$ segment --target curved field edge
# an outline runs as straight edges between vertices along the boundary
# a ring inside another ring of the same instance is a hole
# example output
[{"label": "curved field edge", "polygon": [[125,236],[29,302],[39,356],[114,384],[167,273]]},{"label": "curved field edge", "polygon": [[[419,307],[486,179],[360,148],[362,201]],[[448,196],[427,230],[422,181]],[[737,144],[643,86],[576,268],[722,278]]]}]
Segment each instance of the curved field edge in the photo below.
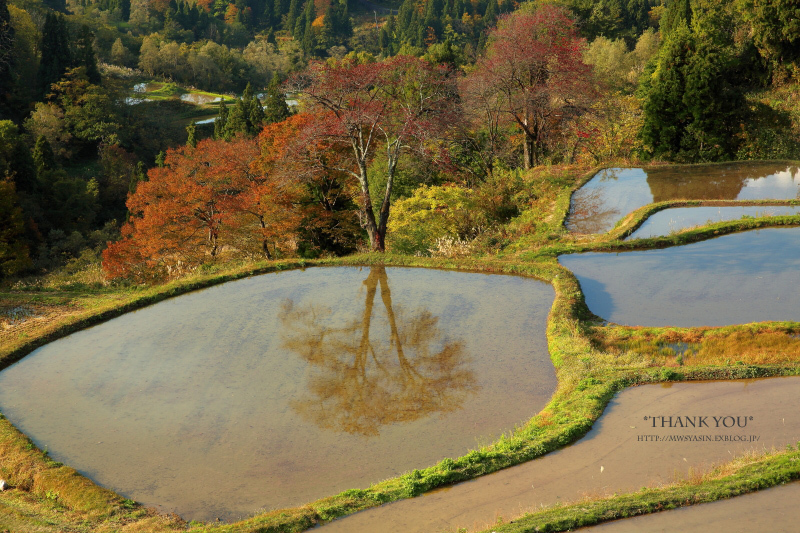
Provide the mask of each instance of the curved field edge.
[{"label": "curved field edge", "polygon": [[[612,397],[623,388],[638,384],[672,380],[749,378],[800,374],[797,364],[682,367],[655,367],[635,353],[613,354],[594,348],[590,338],[594,316],[586,309],[578,282],[570,272],[556,264],[556,255],[573,252],[634,249],[630,244],[612,240],[584,244],[546,245],[535,252],[524,252],[514,260],[460,259],[436,259],[387,254],[367,254],[328,260],[282,261],[243,266],[217,265],[191,277],[156,287],[100,291],[82,296],[81,310],[45,325],[28,337],[16,338],[0,347],[0,370],[40,346],[79,330],[179,294],[254,275],[313,266],[366,266],[371,264],[450,269],[478,272],[514,274],[532,277],[552,284],[556,294],[547,325],[548,346],[560,382],[552,399],[538,415],[493,443],[456,459],[445,459],[436,465],[381,482],[365,489],[353,489],[297,508],[266,512],[240,522],[225,525],[190,523],[191,531],[246,532],[278,532],[301,531],[330,520],[391,501],[415,496],[428,490],[470,479],[533,459],[577,440],[588,432]],[[4,419],[0,421],[0,476],[17,489],[0,494],[0,529],[12,513],[42,523],[40,531],[184,531],[187,525],[175,517],[163,517],[139,508],[134,503],[100,487],[69,468],[53,462]],[[681,244],[745,229],[800,224],[800,216],[727,221],[666,238],[634,240],[635,247],[648,248]],[[553,230],[561,226],[568,210],[572,188],[557,195],[547,223]],[[727,327],[733,332],[752,325]]]},{"label": "curved field edge", "polygon": [[[552,283],[556,294],[549,318],[547,332],[549,348],[559,381],[557,391],[546,407],[528,422],[492,444],[455,459],[446,459],[433,466],[384,481],[365,489],[353,489],[299,508],[267,512],[234,524],[222,525],[194,524],[193,530],[235,532],[301,531],[320,523],[387,502],[415,496],[434,488],[473,478],[530,460],[575,441],[588,432],[614,394],[630,385],[680,379],[731,379],[800,374],[800,366],[748,366],[688,368],[681,372],[666,368],[634,368],[640,363],[631,358],[611,357],[592,348],[578,319],[590,317],[575,277],[553,261],[527,264],[490,261],[457,261],[368,254],[339,260],[276,263],[238,272],[218,274],[146,290],[109,309],[103,308],[88,311],[86,316],[71,319],[3,356],[3,367],[42,344],[80,329],[170,297],[215,284],[252,275],[294,268],[330,265],[380,265],[455,269],[477,272],[515,274],[531,277]],[[132,527],[136,520],[153,518],[117,495],[96,485],[70,468],[53,462],[5,420],[0,420],[0,471],[12,486],[27,491],[41,499],[57,502],[64,510],[83,513],[84,519],[111,530]],[[147,531],[170,530],[180,525],[163,523]]]},{"label": "curved field edge", "polygon": [[800,480],[800,451],[790,450],[763,455],[743,456],[710,471],[676,483],[658,488],[645,488],[636,492],[549,508],[545,510],[524,515],[506,524],[500,523],[482,533],[519,533],[572,531],[576,528],[596,525],[605,522],[645,515],[697,504],[706,503],[743,495],[757,491]]}]

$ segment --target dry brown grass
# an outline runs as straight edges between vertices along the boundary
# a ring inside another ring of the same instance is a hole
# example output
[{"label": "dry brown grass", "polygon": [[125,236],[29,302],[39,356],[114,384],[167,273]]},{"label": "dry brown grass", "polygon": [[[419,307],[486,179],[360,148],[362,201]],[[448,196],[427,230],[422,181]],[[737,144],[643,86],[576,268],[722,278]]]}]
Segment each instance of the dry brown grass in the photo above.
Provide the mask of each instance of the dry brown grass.
[{"label": "dry brown grass", "polygon": [[[649,362],[649,366],[694,366],[740,364],[761,365],[782,364],[800,362],[800,336],[791,325],[758,324],[721,328],[674,328],[596,327],[591,329],[592,344],[600,351],[610,353],[623,364],[632,357]],[[685,351],[679,350],[674,349],[680,345]]]}]

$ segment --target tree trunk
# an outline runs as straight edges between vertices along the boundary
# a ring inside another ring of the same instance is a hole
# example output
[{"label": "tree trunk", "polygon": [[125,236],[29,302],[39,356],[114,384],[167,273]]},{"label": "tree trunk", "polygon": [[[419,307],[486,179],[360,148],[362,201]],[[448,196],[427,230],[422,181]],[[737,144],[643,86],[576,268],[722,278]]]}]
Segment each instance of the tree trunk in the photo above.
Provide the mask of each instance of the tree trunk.
[{"label": "tree trunk", "polygon": [[[271,260],[272,258],[268,246],[268,239],[265,237],[263,237],[262,242],[262,249],[267,260]],[[259,221],[262,229],[266,234],[266,225],[263,216],[259,216]]]},{"label": "tree trunk", "polygon": [[362,209],[362,216],[361,225],[366,229],[372,250],[383,252],[385,249],[384,241],[385,235],[385,229],[381,232],[375,218],[369,190],[368,177],[366,163],[362,161],[359,164],[359,180],[361,187],[361,191],[362,199],[361,203]]},{"label": "tree trunk", "polygon": [[372,242],[372,251],[385,252],[385,228],[384,231],[377,230],[373,237]]},{"label": "tree trunk", "polygon": [[525,133],[524,143],[523,166],[525,170],[529,170],[535,166],[535,146],[533,136]]}]

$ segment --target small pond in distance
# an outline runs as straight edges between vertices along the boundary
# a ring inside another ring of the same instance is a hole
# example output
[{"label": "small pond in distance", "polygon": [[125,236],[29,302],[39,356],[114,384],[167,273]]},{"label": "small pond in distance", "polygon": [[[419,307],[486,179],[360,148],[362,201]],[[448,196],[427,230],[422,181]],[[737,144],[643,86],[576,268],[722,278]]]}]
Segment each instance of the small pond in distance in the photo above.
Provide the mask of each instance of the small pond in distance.
[{"label": "small pond in distance", "polygon": [[755,218],[784,215],[800,215],[800,206],[701,206],[694,207],[670,208],[653,214],[635,231],[625,240],[663,236],[688,228],[713,223],[740,219],[744,216]]},{"label": "small pond in distance", "polygon": [[559,263],[572,271],[579,280],[589,309],[598,316],[618,324],[649,326],[719,326],[771,320],[800,320],[800,227],[788,228],[770,228],[727,235],[704,241],[670,248],[618,253],[586,253],[559,256]]},{"label": "small pond in distance", "polygon": [[233,520],[265,508],[295,506],[351,488],[359,488],[485,444],[539,412],[556,388],[555,372],[547,352],[545,326],[555,293],[549,284],[526,278],[421,269],[330,267],[257,276],[187,294],[123,316],[49,344],[0,373],[0,411],[55,459],[74,467],[102,485],[145,504],[195,520]]},{"label": "small pond in distance", "polygon": [[698,165],[639,168],[614,168],[602,170],[573,194],[569,214],[565,224],[570,231],[578,233],[602,233],[612,229],[621,218],[641,207],[650,203],[683,199],[714,200],[796,199],[800,190],[800,169],[789,166],[785,163],[761,163],[734,163],[714,165]]}]

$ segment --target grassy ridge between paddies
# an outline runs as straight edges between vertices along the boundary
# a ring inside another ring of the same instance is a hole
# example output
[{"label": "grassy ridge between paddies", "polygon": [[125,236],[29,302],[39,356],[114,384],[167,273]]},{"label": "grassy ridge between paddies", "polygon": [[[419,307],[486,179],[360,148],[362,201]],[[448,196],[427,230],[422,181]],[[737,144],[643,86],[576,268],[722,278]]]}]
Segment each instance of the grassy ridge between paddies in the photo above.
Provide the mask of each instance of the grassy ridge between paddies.
[{"label": "grassy ridge between paddies", "polygon": [[[610,238],[592,243],[575,243],[562,227],[572,191],[593,172],[570,184],[565,182],[545,204],[548,212],[524,213],[520,218],[540,216],[532,251],[498,259],[435,259],[386,254],[366,254],[337,259],[230,265],[217,264],[182,279],[159,286],[72,292],[0,293],[0,298],[15,305],[34,304],[60,306],[65,312],[15,336],[0,336],[0,369],[41,345],[83,328],[176,295],[247,276],[307,266],[362,265],[410,266],[525,275],[553,284],[556,295],[547,326],[548,345],[559,383],[556,393],[542,412],[490,445],[474,450],[463,457],[443,460],[439,464],[384,481],[367,488],[349,490],[299,508],[270,511],[233,524],[188,524],[191,531],[246,532],[297,532],[329,520],[391,501],[415,496],[431,489],[472,478],[533,459],[577,440],[587,432],[617,391],[635,384],[684,379],[731,379],[800,374],[797,362],[777,365],[751,365],[746,359],[735,365],[673,368],[631,350],[601,350],[593,337],[594,317],[586,307],[576,278],[554,259],[560,253],[630,246]],[[0,475],[16,488],[0,494],[0,531],[150,531],[186,530],[187,525],[178,519],[155,515],[92,483],[65,466],[53,462],[4,419],[0,436]],[[739,231],[737,224],[775,225],[771,218],[728,222],[701,231],[696,240],[716,235],[714,231]]]},{"label": "grassy ridge between paddies", "polygon": [[537,512],[524,515],[508,523],[499,523],[483,533],[520,533],[572,531],[576,528],[595,525],[604,522],[649,514],[691,505],[716,501],[741,495],[795,481],[800,480],[800,451],[789,449],[785,451],[762,455],[746,455],[717,467],[706,473],[697,473],[684,480],[658,488],[644,488],[640,491],[601,499],[588,499],[584,501],[550,508]]}]

